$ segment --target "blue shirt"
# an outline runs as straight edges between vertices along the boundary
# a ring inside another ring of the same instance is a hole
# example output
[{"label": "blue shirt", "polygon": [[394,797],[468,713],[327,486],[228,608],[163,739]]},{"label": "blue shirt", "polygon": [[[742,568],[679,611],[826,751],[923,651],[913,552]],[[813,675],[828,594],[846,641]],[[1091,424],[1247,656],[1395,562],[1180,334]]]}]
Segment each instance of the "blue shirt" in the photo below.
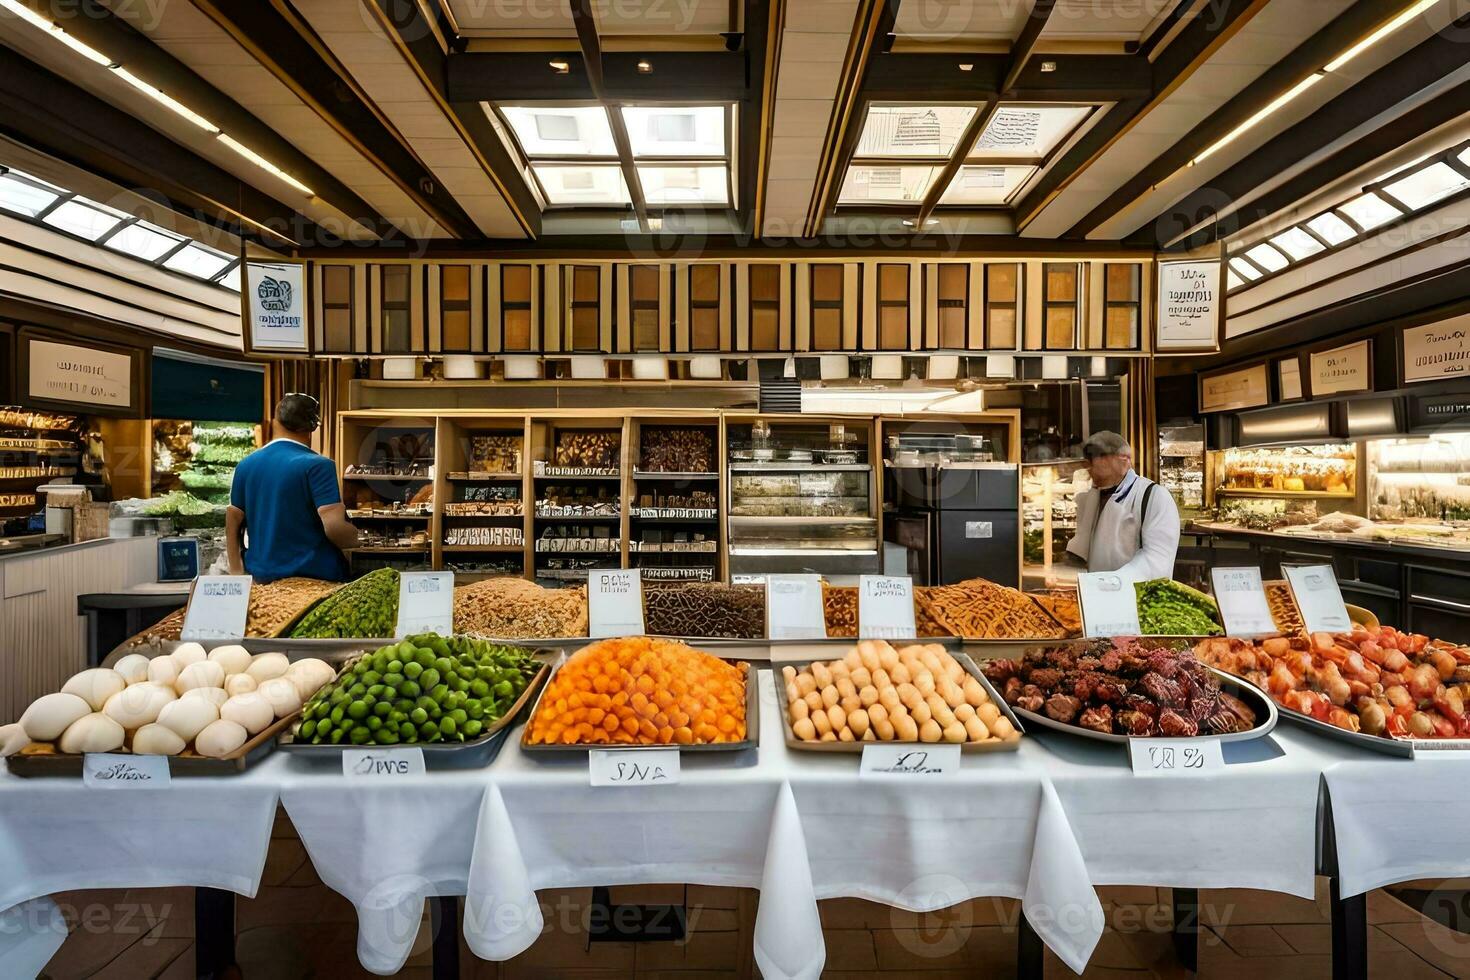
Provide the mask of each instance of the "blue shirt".
[{"label": "blue shirt", "polygon": [[247,456],[235,470],[231,491],[231,504],[244,512],[249,546],[243,554],[244,569],[260,583],[293,576],[303,576],[332,581],[345,581],[349,575],[345,556],[327,537],[317,508],[337,504],[342,500],[333,462],[302,444],[279,438]]}]

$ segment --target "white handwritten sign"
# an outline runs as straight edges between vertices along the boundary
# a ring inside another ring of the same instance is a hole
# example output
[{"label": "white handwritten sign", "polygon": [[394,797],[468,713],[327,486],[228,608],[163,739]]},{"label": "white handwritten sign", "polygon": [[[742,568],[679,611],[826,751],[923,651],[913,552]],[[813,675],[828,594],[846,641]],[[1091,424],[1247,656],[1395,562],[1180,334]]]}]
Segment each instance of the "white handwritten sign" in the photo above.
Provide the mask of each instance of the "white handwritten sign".
[{"label": "white handwritten sign", "polygon": [[1221,291],[1221,266],[1217,259],[1158,262],[1158,301],[1155,350],[1218,350]]},{"label": "white handwritten sign", "polygon": [[342,753],[342,769],[344,777],[380,780],[386,780],[425,774],[426,769],[423,751],[417,747],[395,747],[391,748],[362,748],[344,749]]},{"label": "white handwritten sign", "polygon": [[1438,323],[1408,328],[1403,331],[1403,381],[1407,383],[1431,381],[1464,376],[1470,372],[1470,314]]},{"label": "white handwritten sign", "polygon": [[1352,625],[1332,565],[1302,565],[1298,566],[1282,566],[1284,574],[1308,632],[1342,633],[1351,631]]},{"label": "white handwritten sign", "polygon": [[408,571],[400,573],[400,593],[395,638],[431,632],[447,635],[453,632],[454,573],[446,571]]},{"label": "white handwritten sign", "polygon": [[1214,596],[1227,634],[1233,636],[1257,636],[1279,632],[1272,616],[1263,586],[1260,569],[1256,567],[1213,567],[1211,571]]},{"label": "white handwritten sign", "polygon": [[612,786],[644,786],[677,784],[680,780],[680,752],[676,749],[630,750],[606,749],[589,750],[589,763],[590,785],[595,787]]},{"label": "white handwritten sign", "polygon": [[884,639],[914,638],[916,634],[911,577],[862,575],[859,581],[858,633],[861,638]]},{"label": "white handwritten sign", "polygon": [[1196,776],[1219,772],[1224,766],[1220,740],[1210,738],[1180,739],[1134,738],[1129,740],[1130,759],[1134,775],[1139,777]]},{"label": "white handwritten sign", "polygon": [[645,633],[641,579],[639,569],[594,569],[589,574],[589,638],[601,638],[637,635]]},{"label": "white handwritten sign", "polygon": [[86,787],[97,789],[135,789],[166,788],[170,785],[171,777],[167,756],[112,753],[91,753],[83,755],[83,782]]},{"label": "white handwritten sign", "polygon": [[813,574],[793,574],[789,575],[770,575],[766,582],[767,600],[767,638],[775,640],[818,639],[826,637],[826,627],[820,576]]},{"label": "white handwritten sign", "polygon": [[961,745],[949,743],[916,745],[911,743],[898,744],[888,743],[869,743],[864,745],[859,773],[860,778],[915,777],[953,776],[960,770]]},{"label": "white handwritten sign", "polygon": [[204,575],[196,578],[190,597],[181,634],[182,640],[239,639],[245,635],[252,579],[250,575]]},{"label": "white handwritten sign", "polygon": [[1115,572],[1078,572],[1079,601],[1084,625],[1084,636],[1091,637],[1135,636],[1141,633],[1138,612],[1136,591],[1132,580]]}]

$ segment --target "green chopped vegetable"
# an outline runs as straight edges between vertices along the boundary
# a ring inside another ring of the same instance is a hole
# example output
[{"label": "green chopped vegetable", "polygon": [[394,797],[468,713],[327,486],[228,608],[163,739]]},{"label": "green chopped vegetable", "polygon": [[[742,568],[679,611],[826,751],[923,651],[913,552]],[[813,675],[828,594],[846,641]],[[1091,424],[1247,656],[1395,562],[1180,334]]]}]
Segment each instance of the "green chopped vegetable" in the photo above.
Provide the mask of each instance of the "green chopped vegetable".
[{"label": "green chopped vegetable", "polygon": [[1216,603],[1210,596],[1170,579],[1156,579],[1135,584],[1140,626],[1143,634],[1193,636],[1210,636],[1222,634]]},{"label": "green chopped vegetable", "polygon": [[[384,567],[369,573],[328,595],[306,613],[291,632],[292,638],[374,638],[391,636],[397,621],[399,584],[398,571]],[[369,684],[379,683],[382,677],[376,677]]]}]

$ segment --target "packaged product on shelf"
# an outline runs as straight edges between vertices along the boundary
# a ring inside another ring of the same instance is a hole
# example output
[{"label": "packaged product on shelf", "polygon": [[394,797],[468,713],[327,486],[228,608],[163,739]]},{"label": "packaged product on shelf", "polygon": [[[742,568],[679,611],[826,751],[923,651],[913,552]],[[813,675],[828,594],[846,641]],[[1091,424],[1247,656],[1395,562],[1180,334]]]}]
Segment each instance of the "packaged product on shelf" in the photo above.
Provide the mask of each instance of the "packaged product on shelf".
[{"label": "packaged product on shelf", "polygon": [[683,584],[649,584],[643,590],[645,627],[649,633],[671,636],[747,639],[755,639],[765,636],[765,594],[762,586],[687,583]]},{"label": "packaged product on shelf", "polygon": [[519,577],[498,577],[455,588],[454,625],[456,632],[503,638],[558,638],[587,636],[588,614],[585,587],[547,589]]},{"label": "packaged product on shelf", "polygon": [[501,474],[516,474],[521,472],[522,437],[518,434],[495,434],[470,436],[470,465],[473,472]]},{"label": "packaged product on shelf", "polygon": [[290,632],[292,638],[371,638],[392,637],[397,621],[399,586],[399,572],[391,568],[379,568],[338,589],[311,609]]},{"label": "packaged product on shelf", "polygon": [[705,473],[713,471],[714,450],[713,435],[709,430],[696,428],[645,427],[641,434],[641,443],[638,470],[648,472]]},{"label": "packaged product on shelf", "polygon": [[557,433],[554,455],[554,466],[617,471],[620,467],[620,453],[621,435],[618,430],[580,430],[576,431],[561,431]]}]

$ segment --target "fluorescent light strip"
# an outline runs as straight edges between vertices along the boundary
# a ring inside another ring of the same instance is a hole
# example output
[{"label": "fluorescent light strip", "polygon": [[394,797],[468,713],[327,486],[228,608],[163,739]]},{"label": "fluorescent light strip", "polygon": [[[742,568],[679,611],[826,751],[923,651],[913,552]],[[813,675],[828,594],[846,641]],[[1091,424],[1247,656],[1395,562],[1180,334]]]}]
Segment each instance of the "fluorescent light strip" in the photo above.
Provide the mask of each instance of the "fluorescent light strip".
[{"label": "fluorescent light strip", "polygon": [[316,196],[310,188],[257,153],[239,142],[225,133],[220,132],[217,138],[227,146],[259,167],[271,173],[277,177],[308,196]]},{"label": "fluorescent light strip", "polygon": [[108,66],[113,64],[111,59],[87,45],[79,41],[42,15],[18,0],[0,0],[0,6],[26,21],[36,28],[49,34],[89,60],[99,65]]},{"label": "fluorescent light strip", "polygon": [[1367,49],[1402,27],[1411,19],[1435,5],[1440,0],[1419,0],[1347,50],[1325,66],[1324,70],[1330,72],[1336,71]]},{"label": "fluorescent light strip", "polygon": [[1312,73],[1291,89],[1279,96],[1234,129],[1193,158],[1190,165],[1197,165],[1253,127],[1304,92],[1324,76],[1320,73]]},{"label": "fluorescent light strip", "polygon": [[114,73],[144,94],[201,128],[211,133],[219,133],[220,129],[207,119],[182,104],[164,92],[139,78],[124,68],[116,67]]}]

